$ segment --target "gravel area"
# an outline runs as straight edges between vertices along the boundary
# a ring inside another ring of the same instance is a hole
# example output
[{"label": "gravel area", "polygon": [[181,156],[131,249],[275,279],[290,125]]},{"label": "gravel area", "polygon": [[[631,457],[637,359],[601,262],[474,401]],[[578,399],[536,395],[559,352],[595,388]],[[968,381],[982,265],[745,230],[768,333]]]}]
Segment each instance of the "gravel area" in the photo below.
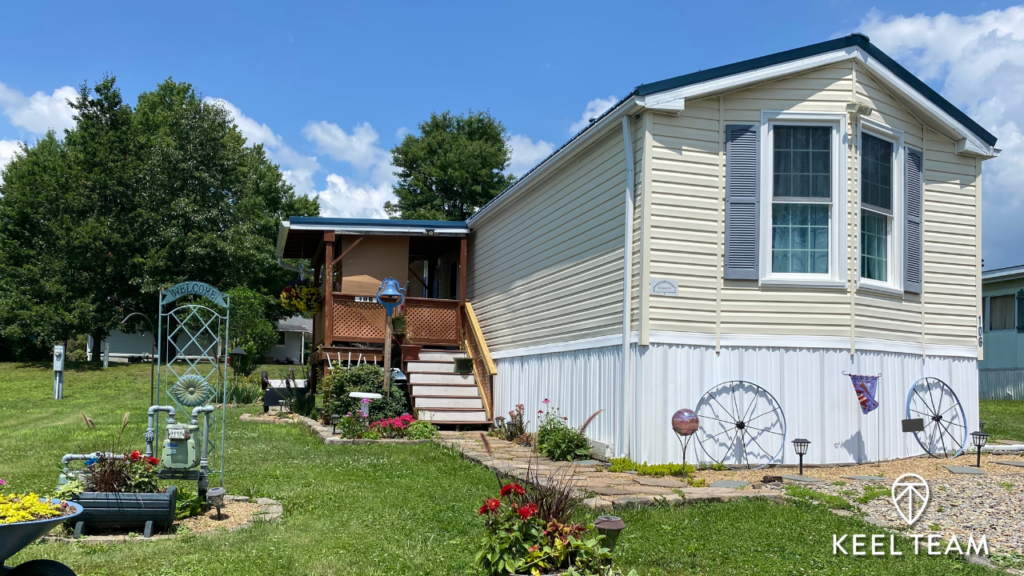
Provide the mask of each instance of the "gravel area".
[{"label": "gravel area", "polygon": [[[947,476],[939,480],[929,481],[929,502],[923,514],[911,528],[897,514],[890,496],[890,482],[876,484],[847,480],[844,487],[823,482],[809,487],[815,490],[843,497],[858,507],[874,523],[913,534],[939,533],[945,541],[955,534],[963,547],[967,535],[973,534],[977,538],[985,534],[991,553],[1024,552],[1024,474],[1014,474],[979,476]],[[883,486],[885,494],[864,504],[856,501],[864,492],[865,486]]]}]

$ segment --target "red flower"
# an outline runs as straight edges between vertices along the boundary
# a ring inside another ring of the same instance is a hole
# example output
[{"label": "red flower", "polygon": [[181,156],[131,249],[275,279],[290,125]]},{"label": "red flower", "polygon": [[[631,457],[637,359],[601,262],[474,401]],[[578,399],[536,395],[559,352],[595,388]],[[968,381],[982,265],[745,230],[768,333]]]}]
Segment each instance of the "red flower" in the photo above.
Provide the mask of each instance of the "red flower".
[{"label": "red flower", "polygon": [[511,493],[518,495],[525,495],[526,493],[524,488],[517,484],[514,483],[503,486],[500,491],[500,496],[504,497]]},{"label": "red flower", "polygon": [[159,459],[158,459],[154,457],[147,457],[145,460],[146,463],[155,466],[159,464]]},{"label": "red flower", "polygon": [[485,505],[490,512],[497,512],[499,509],[501,504],[499,499],[493,498],[487,501]]},{"label": "red flower", "polygon": [[134,462],[139,460],[141,456],[140,452],[136,450],[129,455],[129,458]]},{"label": "red flower", "polygon": [[538,508],[536,504],[530,503],[518,509],[517,513],[522,520],[527,520],[536,514]]},{"label": "red flower", "polygon": [[478,515],[483,515],[487,513],[488,509],[486,503],[479,508]]}]

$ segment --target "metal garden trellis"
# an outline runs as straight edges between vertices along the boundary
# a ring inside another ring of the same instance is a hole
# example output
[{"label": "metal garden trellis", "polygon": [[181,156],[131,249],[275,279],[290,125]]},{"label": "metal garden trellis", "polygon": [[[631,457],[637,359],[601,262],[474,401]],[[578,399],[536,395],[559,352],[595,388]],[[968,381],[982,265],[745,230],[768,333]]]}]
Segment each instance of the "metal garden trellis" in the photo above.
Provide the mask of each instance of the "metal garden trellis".
[{"label": "metal garden trellis", "polygon": [[[219,486],[224,486],[224,461],[226,432],[227,342],[230,326],[230,296],[205,283],[189,281],[180,283],[160,292],[157,328],[157,359],[156,392],[157,404],[163,391],[184,412],[219,398],[222,404],[220,430],[221,442],[218,466],[210,466],[211,473],[219,475]],[[224,311],[193,302],[181,305],[165,311],[165,306],[173,304],[179,299],[188,295],[202,296]],[[155,436],[159,437],[159,427]],[[208,444],[214,448],[212,441]]]}]

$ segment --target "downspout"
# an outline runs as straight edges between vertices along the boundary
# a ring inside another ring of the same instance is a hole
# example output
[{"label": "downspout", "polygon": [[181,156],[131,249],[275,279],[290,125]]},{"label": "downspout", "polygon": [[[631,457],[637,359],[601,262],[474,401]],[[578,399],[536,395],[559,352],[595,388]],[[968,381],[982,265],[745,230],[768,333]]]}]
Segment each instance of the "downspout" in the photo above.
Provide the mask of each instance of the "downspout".
[{"label": "downspout", "polygon": [[620,453],[628,453],[631,446],[631,440],[634,417],[634,401],[633,380],[631,376],[631,312],[632,256],[634,205],[635,168],[629,114],[623,114],[622,123],[626,180],[625,187],[623,279],[622,371],[623,392],[625,396],[624,447],[620,447]]}]

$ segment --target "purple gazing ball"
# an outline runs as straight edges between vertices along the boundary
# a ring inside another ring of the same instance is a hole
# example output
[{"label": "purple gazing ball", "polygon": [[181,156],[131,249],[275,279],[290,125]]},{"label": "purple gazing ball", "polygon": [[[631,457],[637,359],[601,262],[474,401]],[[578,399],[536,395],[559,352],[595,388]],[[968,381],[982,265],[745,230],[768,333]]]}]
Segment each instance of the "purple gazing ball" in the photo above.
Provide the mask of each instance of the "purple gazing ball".
[{"label": "purple gazing ball", "polygon": [[699,420],[697,415],[690,409],[681,409],[673,414],[672,419],[672,428],[678,435],[685,436],[691,435],[697,431],[699,426]]}]

